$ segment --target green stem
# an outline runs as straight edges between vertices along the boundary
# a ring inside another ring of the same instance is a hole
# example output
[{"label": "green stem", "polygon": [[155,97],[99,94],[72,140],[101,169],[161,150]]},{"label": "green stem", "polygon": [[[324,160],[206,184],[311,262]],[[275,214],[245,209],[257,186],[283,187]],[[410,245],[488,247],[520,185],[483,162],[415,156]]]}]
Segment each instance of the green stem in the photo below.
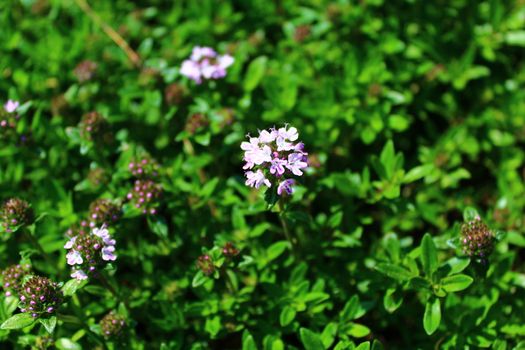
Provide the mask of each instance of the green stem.
[{"label": "green stem", "polygon": [[43,248],[38,241],[29,230],[25,229],[24,228],[24,233],[33,246],[40,254],[45,259],[49,266],[54,266],[53,262],[49,256],[44,250]]},{"label": "green stem", "polygon": [[281,198],[278,202],[279,213],[279,217],[281,225],[283,229],[284,234],[287,240],[289,241],[291,245],[292,252],[297,258],[297,253],[295,247],[295,242],[292,238],[288,226],[287,222],[284,216],[285,212],[285,210],[283,202]]}]

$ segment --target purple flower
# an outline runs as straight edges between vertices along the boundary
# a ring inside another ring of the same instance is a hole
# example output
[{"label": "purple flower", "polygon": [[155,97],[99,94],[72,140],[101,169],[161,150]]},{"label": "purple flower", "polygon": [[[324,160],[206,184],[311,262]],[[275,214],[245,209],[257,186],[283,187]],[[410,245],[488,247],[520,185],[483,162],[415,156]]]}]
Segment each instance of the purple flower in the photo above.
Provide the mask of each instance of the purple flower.
[{"label": "purple flower", "polygon": [[284,192],[288,194],[293,193],[293,186],[296,180],[290,179],[282,180],[282,177],[299,176],[304,175],[302,169],[308,168],[307,159],[307,154],[304,150],[304,143],[297,142],[299,135],[296,128],[286,126],[278,129],[273,128],[266,130],[259,131],[258,137],[249,137],[249,142],[241,142],[241,148],[244,152],[244,158],[245,164],[242,169],[249,170],[245,173],[246,181],[246,185],[257,188],[263,185],[270,187],[276,185],[279,196]]},{"label": "purple flower", "polygon": [[300,169],[306,168],[309,165],[303,160],[304,156],[302,153],[293,153],[289,155],[288,156],[288,162],[286,165],[287,167],[294,175],[301,176],[303,173]]},{"label": "purple flower", "polygon": [[247,179],[246,181],[246,185],[257,188],[257,189],[264,184],[268,187],[271,187],[271,184],[269,180],[265,178],[265,175],[260,169],[255,172],[249,170],[246,174]]},{"label": "purple flower", "polygon": [[64,247],[69,250],[66,256],[68,264],[72,266],[72,272],[71,277],[81,280],[87,279],[91,273],[108,262],[116,260],[115,247],[116,241],[111,236],[106,226],[103,225],[99,228],[94,228],[89,232],[84,231],[73,237],[66,243]]},{"label": "purple flower", "polygon": [[291,195],[294,191],[293,186],[295,182],[295,180],[291,179],[286,179],[280,183],[277,189],[277,193],[278,195],[282,195],[282,193],[284,190],[286,194]]},{"label": "purple flower", "polygon": [[184,61],[183,62],[180,69],[180,73],[199,84],[205,79],[207,80],[212,79],[219,79],[225,77],[227,73],[226,69],[234,63],[234,58],[229,55],[218,55],[216,51],[208,47],[201,47],[197,46],[193,48],[190,58]]},{"label": "purple flower", "polygon": [[4,105],[4,109],[9,113],[13,113],[19,107],[20,103],[17,101],[12,100],[8,100]]},{"label": "purple flower", "polygon": [[78,280],[84,280],[88,278],[88,275],[82,270],[77,270],[70,275],[70,276]]}]

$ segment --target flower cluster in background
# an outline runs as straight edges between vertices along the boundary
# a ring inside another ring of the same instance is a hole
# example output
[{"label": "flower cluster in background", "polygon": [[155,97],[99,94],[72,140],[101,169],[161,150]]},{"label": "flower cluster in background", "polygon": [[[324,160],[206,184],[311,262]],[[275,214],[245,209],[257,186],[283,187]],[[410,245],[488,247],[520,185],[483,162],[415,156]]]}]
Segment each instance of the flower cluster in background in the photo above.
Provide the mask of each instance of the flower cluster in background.
[{"label": "flower cluster in background", "polygon": [[17,265],[12,265],[6,268],[1,272],[2,282],[2,286],[5,291],[5,296],[10,296],[14,294],[19,292],[22,286],[22,282],[24,277],[31,271],[31,265],[27,264],[15,264]]},{"label": "flower cluster in background", "polygon": [[273,128],[260,131],[258,137],[249,137],[249,141],[241,143],[241,148],[244,152],[245,169],[246,185],[257,188],[264,186],[270,187],[277,186],[277,195],[292,194],[294,190],[293,186],[296,181],[291,177],[303,175],[303,170],[308,167],[307,158],[307,154],[304,150],[304,144],[297,141],[299,136],[297,129],[293,127],[286,126],[278,129]]},{"label": "flower cluster in background", "polygon": [[120,206],[114,203],[108,199],[98,199],[90,204],[90,210],[89,215],[90,221],[90,226],[93,227],[103,225],[109,226],[109,225],[114,223],[121,217],[122,211]]},{"label": "flower cluster in background", "polygon": [[19,307],[21,311],[29,313],[34,318],[48,314],[54,313],[63,301],[63,295],[57,283],[52,281],[45,277],[37,276],[33,276],[24,284],[20,292],[20,302]]},{"label": "flower cluster in background", "polygon": [[234,63],[234,58],[229,55],[218,55],[216,51],[211,48],[197,46],[193,48],[190,58],[184,61],[180,69],[181,74],[193,80],[198,84],[202,83],[203,80],[218,79],[222,78],[226,76],[226,69]]},{"label": "flower cluster in background", "polygon": [[34,214],[28,202],[19,198],[12,198],[3,203],[0,213],[2,224],[4,231],[9,233],[14,231],[17,228],[24,225],[29,225],[33,222],[34,218]]},{"label": "flower cluster in background", "polygon": [[91,273],[91,275],[95,274],[97,270],[107,262],[116,260],[115,249],[116,242],[111,236],[107,228],[103,226],[100,228],[93,228],[89,233],[79,234],[73,237],[63,247],[69,251],[66,256],[68,265],[72,266],[72,272],[71,277],[81,280],[87,279]]},{"label": "flower cluster in background", "polygon": [[127,200],[131,202],[136,208],[141,210],[143,214],[149,214],[153,215],[157,213],[157,207],[160,205],[159,200],[162,195],[162,187],[158,184],[152,180],[148,179],[143,180],[140,179],[136,180],[132,189],[126,196]]},{"label": "flower cluster in background", "polygon": [[16,112],[16,111],[20,105],[19,101],[9,100],[4,104],[3,109],[0,109],[0,139],[2,138],[7,139],[11,137],[16,134],[17,121],[19,120],[20,116]]},{"label": "flower cluster in background", "polygon": [[108,339],[111,338],[118,338],[122,336],[126,326],[125,318],[114,311],[111,311],[102,318],[100,322],[100,326],[102,331],[103,336]]}]

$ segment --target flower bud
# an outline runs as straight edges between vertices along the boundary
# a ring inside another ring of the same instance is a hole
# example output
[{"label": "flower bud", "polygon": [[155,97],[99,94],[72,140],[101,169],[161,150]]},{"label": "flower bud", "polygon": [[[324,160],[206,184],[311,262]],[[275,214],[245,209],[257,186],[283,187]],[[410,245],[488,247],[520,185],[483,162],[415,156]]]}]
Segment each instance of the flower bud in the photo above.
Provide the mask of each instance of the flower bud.
[{"label": "flower bud", "polygon": [[137,178],[150,178],[158,176],[159,170],[159,165],[155,159],[148,155],[146,155],[141,158],[136,158],[129,163],[128,168],[132,175]]},{"label": "flower bud", "polygon": [[222,249],[222,251],[223,255],[229,258],[231,258],[236,256],[239,254],[239,250],[230,242],[227,242]]},{"label": "flower bud", "polygon": [[89,217],[91,222],[91,226],[99,226],[104,224],[109,225],[117,221],[121,216],[121,207],[108,199],[98,199],[91,203]]},{"label": "flower bud", "polygon": [[185,128],[188,133],[192,135],[196,133],[199,129],[205,127],[209,125],[209,122],[207,118],[204,114],[198,113],[196,113],[189,116],[186,122],[186,124]]},{"label": "flower bud", "polygon": [[11,198],[4,203],[1,210],[1,217],[2,223],[6,232],[13,232],[17,228],[24,225],[29,225],[33,223],[34,219],[34,215],[29,203],[19,198]]},{"label": "flower bud", "polygon": [[81,62],[75,67],[75,68],[73,72],[76,77],[80,83],[82,83],[91,80],[95,75],[97,67],[97,64],[94,62],[89,60],[85,60]]},{"label": "flower bud", "polygon": [[166,103],[170,105],[178,105],[182,102],[184,98],[187,93],[187,91],[184,87],[184,86],[174,83],[172,83],[166,87],[164,94]]},{"label": "flower bud", "polygon": [[12,265],[8,267],[1,272],[2,280],[2,286],[5,291],[5,295],[8,296],[18,293],[22,287],[22,282],[24,277],[30,272],[31,268],[30,264],[19,264],[15,265]]},{"label": "flower bud", "polygon": [[207,254],[206,254],[199,256],[199,257],[196,264],[199,269],[206,275],[208,276],[214,273],[215,269],[215,267],[212,258]]},{"label": "flower bud", "polygon": [[144,214],[148,214],[155,215],[157,212],[157,207],[160,205],[159,201],[162,194],[162,187],[158,184],[151,180],[147,179],[141,180],[140,179],[135,181],[133,188],[127,195],[127,200],[131,202],[135,207],[141,210]]},{"label": "flower bud", "polygon": [[485,259],[492,253],[495,243],[495,238],[492,232],[487,225],[483,223],[479,217],[476,217],[475,219],[463,224],[461,227],[461,241],[464,253],[471,257],[475,257]]},{"label": "flower bud", "polygon": [[79,125],[80,130],[80,134],[83,139],[90,141],[109,141],[109,138],[111,138],[109,131],[109,124],[106,119],[99,113],[95,111],[84,114],[81,121]]},{"label": "flower bud", "polygon": [[97,187],[101,185],[106,184],[110,181],[110,176],[107,171],[103,168],[94,168],[96,169],[91,169],[87,175],[87,179],[89,182],[93,187]]},{"label": "flower bud", "polygon": [[55,313],[63,301],[63,295],[58,285],[47,278],[39,276],[33,276],[25,283],[20,291],[20,300],[19,307],[21,311],[29,313],[35,318],[41,316]]},{"label": "flower bud", "polygon": [[111,311],[101,319],[100,324],[103,336],[107,339],[112,339],[118,338],[122,336],[124,332],[126,327],[126,323],[124,317],[118,314],[114,311]]}]

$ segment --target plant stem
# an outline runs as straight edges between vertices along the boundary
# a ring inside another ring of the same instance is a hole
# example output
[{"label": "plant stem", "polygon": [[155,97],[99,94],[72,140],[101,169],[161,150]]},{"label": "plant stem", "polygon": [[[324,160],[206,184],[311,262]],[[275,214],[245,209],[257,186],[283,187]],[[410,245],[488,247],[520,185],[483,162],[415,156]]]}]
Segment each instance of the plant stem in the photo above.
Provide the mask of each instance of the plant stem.
[{"label": "plant stem", "polygon": [[25,235],[34,247],[35,248],[37,249],[40,254],[46,261],[49,265],[50,266],[54,266],[54,265],[51,259],[48,254],[44,251],[42,247],[38,241],[29,230],[25,229],[23,231]]},{"label": "plant stem", "polygon": [[94,22],[110,37],[112,41],[122,49],[128,57],[131,62],[138,68],[141,64],[141,58],[129,45],[122,37],[122,36],[106,23],[102,19],[96,12],[94,12],[87,2],[86,0],[75,0],[76,3],[87,16]]},{"label": "plant stem", "polygon": [[291,245],[292,252],[297,258],[297,253],[295,247],[295,243],[291,236],[288,226],[288,225],[284,216],[285,211],[284,206],[282,199],[279,199],[278,203],[279,213],[279,217],[284,234],[287,240],[289,241]]}]

